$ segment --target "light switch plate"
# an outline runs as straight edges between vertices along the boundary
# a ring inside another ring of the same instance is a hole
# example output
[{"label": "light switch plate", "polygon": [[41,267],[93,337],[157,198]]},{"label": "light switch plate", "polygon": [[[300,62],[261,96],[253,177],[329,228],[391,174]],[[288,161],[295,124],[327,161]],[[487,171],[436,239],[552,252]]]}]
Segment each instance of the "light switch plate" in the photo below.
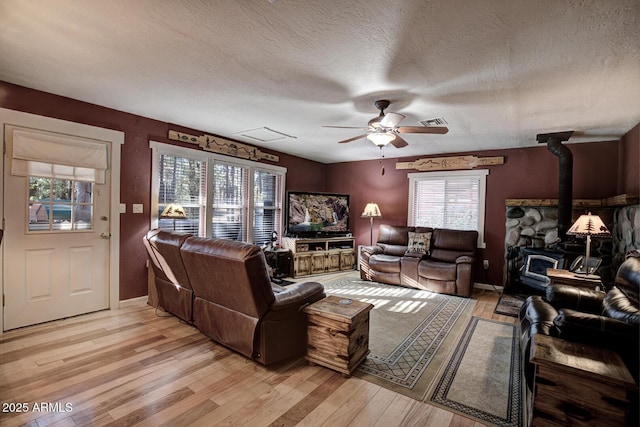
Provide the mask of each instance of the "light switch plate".
[{"label": "light switch plate", "polygon": [[120,203],[119,208],[119,212],[122,214],[126,213],[126,203]]},{"label": "light switch plate", "polygon": [[133,204],[133,213],[143,213],[143,204]]}]

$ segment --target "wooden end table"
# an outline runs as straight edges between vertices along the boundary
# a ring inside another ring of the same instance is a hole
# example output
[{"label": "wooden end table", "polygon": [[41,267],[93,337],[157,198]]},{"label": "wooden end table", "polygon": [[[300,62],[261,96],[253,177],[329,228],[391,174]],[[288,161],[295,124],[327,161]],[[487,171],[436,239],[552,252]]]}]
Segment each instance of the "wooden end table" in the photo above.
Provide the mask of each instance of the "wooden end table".
[{"label": "wooden end table", "polygon": [[266,249],[264,252],[267,263],[274,271],[274,277],[278,279],[286,277],[292,276],[293,257],[291,251],[284,249]]},{"label": "wooden end table", "polygon": [[550,280],[550,285],[562,284],[593,289],[597,289],[602,283],[599,276],[595,275],[581,275],[567,270],[547,268],[546,273]]},{"label": "wooden end table", "polygon": [[366,357],[369,352],[368,346],[369,340],[369,312],[374,306],[365,302],[334,296],[329,296],[324,299],[308,306],[303,309],[308,318],[307,351],[306,358],[310,363],[324,366],[349,376]]},{"label": "wooden end table", "polygon": [[535,373],[533,389],[533,398],[529,403],[529,426],[559,426],[563,425],[588,426],[626,426],[630,404],[630,393],[638,389],[634,380],[618,354],[612,351],[545,335],[537,334],[532,337],[530,359],[535,366]]}]

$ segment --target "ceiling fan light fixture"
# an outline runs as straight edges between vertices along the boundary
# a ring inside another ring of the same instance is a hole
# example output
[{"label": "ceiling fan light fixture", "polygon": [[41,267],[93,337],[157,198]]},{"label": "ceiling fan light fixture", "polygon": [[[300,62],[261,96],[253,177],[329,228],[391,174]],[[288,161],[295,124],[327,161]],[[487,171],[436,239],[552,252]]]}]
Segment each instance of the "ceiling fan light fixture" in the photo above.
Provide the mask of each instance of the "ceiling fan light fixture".
[{"label": "ceiling fan light fixture", "polygon": [[388,144],[392,141],[396,139],[396,135],[392,133],[386,132],[377,132],[373,133],[367,134],[367,138],[377,146],[380,147],[386,146]]}]

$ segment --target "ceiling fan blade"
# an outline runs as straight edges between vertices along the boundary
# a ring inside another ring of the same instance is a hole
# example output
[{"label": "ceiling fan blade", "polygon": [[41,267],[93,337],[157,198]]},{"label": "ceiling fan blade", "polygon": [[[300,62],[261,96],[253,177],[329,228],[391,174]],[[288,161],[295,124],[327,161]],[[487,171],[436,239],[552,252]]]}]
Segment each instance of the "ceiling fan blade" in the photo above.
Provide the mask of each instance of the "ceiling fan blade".
[{"label": "ceiling fan blade", "polygon": [[404,115],[396,113],[386,113],[385,115],[380,122],[380,126],[382,127],[389,128],[393,128],[397,126],[405,117]]},{"label": "ceiling fan blade", "polygon": [[398,148],[402,148],[408,145],[408,143],[402,138],[398,135],[396,133],[395,138],[395,139],[390,142],[394,147]]},{"label": "ceiling fan blade", "polygon": [[367,136],[367,134],[361,134],[363,135],[358,135],[358,136],[347,139],[346,140],[338,141],[338,143],[346,143],[351,142],[356,140]]},{"label": "ceiling fan blade", "polygon": [[334,126],[324,125],[321,127],[330,128],[336,128],[353,129],[368,129],[368,127],[356,126]]},{"label": "ceiling fan blade", "polygon": [[415,133],[436,134],[445,134],[449,131],[447,127],[433,127],[411,126],[402,126],[395,129],[396,132],[401,133]]}]

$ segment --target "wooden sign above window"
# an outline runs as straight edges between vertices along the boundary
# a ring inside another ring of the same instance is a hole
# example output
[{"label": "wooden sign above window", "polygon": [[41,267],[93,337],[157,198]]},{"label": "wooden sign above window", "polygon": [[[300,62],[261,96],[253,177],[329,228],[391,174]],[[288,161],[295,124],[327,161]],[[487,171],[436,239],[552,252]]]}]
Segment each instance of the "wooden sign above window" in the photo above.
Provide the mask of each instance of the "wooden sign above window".
[{"label": "wooden sign above window", "polygon": [[279,162],[279,156],[263,152],[255,147],[226,139],[209,135],[203,135],[197,136],[170,130],[168,138],[172,140],[186,142],[199,145],[203,150],[232,156],[256,161],[259,160],[266,160],[275,162]]},{"label": "wooden sign above window", "polygon": [[472,169],[478,167],[503,164],[505,159],[502,156],[494,157],[460,156],[454,156],[452,157],[439,157],[418,159],[412,162],[396,162],[396,169],[415,169],[421,171],[453,170],[464,169]]}]

